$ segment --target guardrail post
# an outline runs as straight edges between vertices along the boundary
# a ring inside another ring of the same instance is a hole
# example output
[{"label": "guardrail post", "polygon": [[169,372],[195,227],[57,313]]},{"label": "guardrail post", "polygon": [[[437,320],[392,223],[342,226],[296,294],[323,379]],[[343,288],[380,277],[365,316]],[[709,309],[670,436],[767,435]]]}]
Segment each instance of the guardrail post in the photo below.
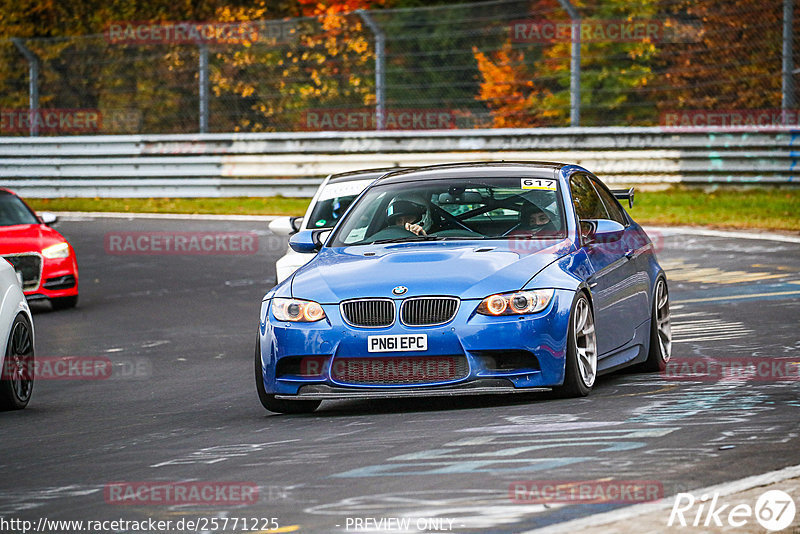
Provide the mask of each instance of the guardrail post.
[{"label": "guardrail post", "polygon": [[367,11],[363,10],[357,10],[356,12],[370,29],[375,37],[375,70],[376,112],[377,130],[385,130],[385,79],[384,69],[385,55],[385,34]]},{"label": "guardrail post", "polygon": [[[793,0],[784,0],[783,7],[783,23],[782,76],[782,110],[786,112],[790,111],[794,106],[794,88],[793,77],[794,73],[793,58]],[[782,119],[786,120],[785,115]]]},{"label": "guardrail post", "polygon": [[20,38],[12,38],[13,43],[26,59],[29,65],[29,108],[31,112],[29,136],[38,136],[38,123],[35,116],[38,112],[39,108],[39,57],[25,45]]},{"label": "guardrail post", "polygon": [[208,46],[205,44],[199,44],[199,72],[198,76],[199,80],[199,133],[207,133],[208,129],[208,110],[209,88],[208,61]]},{"label": "guardrail post", "polygon": [[581,76],[581,56],[580,15],[572,5],[569,0],[559,0],[560,4],[567,12],[571,20],[571,60],[570,83],[570,127],[576,127],[580,125],[580,110],[581,88],[580,84]]}]

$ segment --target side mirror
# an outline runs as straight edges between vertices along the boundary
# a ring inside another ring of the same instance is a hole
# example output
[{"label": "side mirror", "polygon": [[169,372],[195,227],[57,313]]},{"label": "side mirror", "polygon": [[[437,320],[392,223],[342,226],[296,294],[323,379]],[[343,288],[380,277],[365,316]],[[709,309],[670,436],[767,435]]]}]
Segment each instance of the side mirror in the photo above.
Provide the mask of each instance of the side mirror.
[{"label": "side mirror", "polygon": [[581,233],[584,238],[584,244],[599,243],[610,243],[618,240],[623,236],[625,229],[623,225],[615,221],[604,219],[581,220]]},{"label": "side mirror", "polygon": [[51,225],[56,223],[58,219],[56,215],[50,212],[42,212],[39,214],[39,218],[43,224],[47,225]]},{"label": "side mirror", "polygon": [[295,216],[291,217],[290,218],[290,225],[293,231],[293,233],[299,232],[301,230],[304,219],[303,217]]},{"label": "side mirror", "polygon": [[269,223],[269,230],[274,234],[280,236],[288,236],[296,233],[301,229],[303,218],[301,217],[280,217]]},{"label": "side mirror", "polygon": [[612,194],[619,200],[628,200],[629,209],[633,207],[635,191],[633,186],[628,189],[619,189],[611,190]]},{"label": "side mirror", "polygon": [[290,248],[296,252],[301,253],[315,253],[320,250],[331,233],[330,229],[322,230],[309,230],[301,231],[295,234],[290,238],[289,243]]}]

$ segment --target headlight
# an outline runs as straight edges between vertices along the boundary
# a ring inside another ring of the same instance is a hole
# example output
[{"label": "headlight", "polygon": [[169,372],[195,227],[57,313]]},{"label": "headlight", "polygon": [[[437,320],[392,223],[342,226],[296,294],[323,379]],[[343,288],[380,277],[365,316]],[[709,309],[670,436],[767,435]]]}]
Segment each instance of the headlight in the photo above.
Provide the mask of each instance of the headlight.
[{"label": "headlight", "polygon": [[69,246],[67,242],[63,242],[48,247],[42,250],[42,255],[46,258],[50,259],[65,258],[69,256]]},{"label": "headlight", "polygon": [[272,305],[272,312],[276,319],[280,321],[301,322],[315,322],[323,319],[326,317],[321,305],[314,301],[286,298],[274,298]]},{"label": "headlight", "polygon": [[548,306],[554,295],[554,289],[540,289],[531,291],[522,291],[491,295],[483,300],[477,308],[478,313],[491,316],[516,315],[535,313],[542,311]]}]

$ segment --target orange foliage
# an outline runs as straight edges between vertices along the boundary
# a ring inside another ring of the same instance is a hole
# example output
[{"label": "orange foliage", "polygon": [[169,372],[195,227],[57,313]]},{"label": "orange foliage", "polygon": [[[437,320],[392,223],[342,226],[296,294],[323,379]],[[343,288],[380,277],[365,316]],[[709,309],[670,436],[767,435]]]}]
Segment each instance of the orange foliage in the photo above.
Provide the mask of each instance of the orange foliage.
[{"label": "orange foliage", "polygon": [[473,51],[483,80],[480,85],[480,91],[476,99],[486,103],[493,115],[493,126],[497,128],[526,127],[540,126],[546,123],[545,119],[550,118],[551,114],[541,109],[543,100],[551,96],[549,91],[538,89],[534,83],[529,69],[525,66],[523,53],[512,49],[511,43],[507,41],[491,58],[473,46]]},{"label": "orange foliage", "polygon": [[298,0],[301,10],[303,16],[312,17],[323,17],[346,14],[361,9],[366,10],[385,6],[387,0],[329,0],[325,1],[315,0]]}]

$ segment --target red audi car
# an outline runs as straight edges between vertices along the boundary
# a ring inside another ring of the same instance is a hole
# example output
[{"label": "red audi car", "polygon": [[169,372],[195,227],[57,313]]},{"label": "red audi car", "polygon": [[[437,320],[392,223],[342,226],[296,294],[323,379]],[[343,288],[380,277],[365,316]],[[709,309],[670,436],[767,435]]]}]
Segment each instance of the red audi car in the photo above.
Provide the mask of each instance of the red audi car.
[{"label": "red audi car", "polygon": [[10,190],[0,188],[0,256],[6,259],[15,269],[23,287],[23,291],[28,301],[48,299],[55,310],[74,307],[78,300],[78,268],[73,248],[61,234],[49,226],[56,221],[55,215],[46,212],[39,216],[18,196]]}]

